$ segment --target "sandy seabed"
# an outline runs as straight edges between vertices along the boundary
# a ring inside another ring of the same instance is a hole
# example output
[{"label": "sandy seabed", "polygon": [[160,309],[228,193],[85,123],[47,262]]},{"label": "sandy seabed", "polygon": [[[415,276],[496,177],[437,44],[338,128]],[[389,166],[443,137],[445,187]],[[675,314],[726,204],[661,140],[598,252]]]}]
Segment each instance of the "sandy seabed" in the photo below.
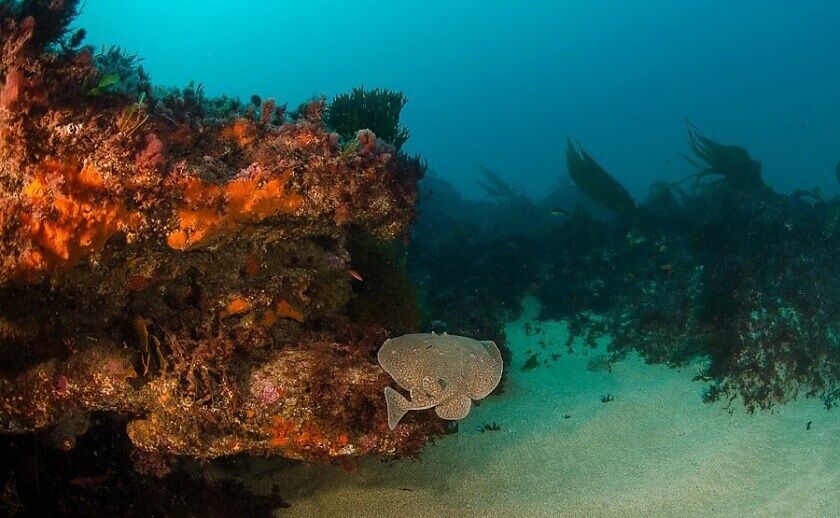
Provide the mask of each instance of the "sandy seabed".
[{"label": "sandy seabed", "polygon": [[[570,356],[564,349],[566,326],[557,322],[531,322],[538,310],[537,301],[526,299],[521,318],[506,327],[514,357],[506,394],[485,401],[460,423],[460,431],[427,448],[419,461],[366,462],[350,473],[337,468],[300,465],[267,474],[251,482],[257,489],[277,484],[292,507],[278,511],[278,516],[301,517],[777,517],[840,517],[840,413],[825,410],[818,401],[798,401],[768,412],[746,413],[740,405],[703,404],[700,399],[704,384],[692,380],[698,369],[676,370],[631,359],[614,365],[611,373],[587,371],[587,365],[600,351],[579,351]],[[549,363],[527,372],[521,370],[529,348]],[[496,422],[502,430],[481,432],[484,424]],[[527,335],[524,325],[529,322],[538,332]],[[612,393],[614,400],[603,404],[600,396]],[[562,353],[556,361],[551,361],[551,352]]]}]

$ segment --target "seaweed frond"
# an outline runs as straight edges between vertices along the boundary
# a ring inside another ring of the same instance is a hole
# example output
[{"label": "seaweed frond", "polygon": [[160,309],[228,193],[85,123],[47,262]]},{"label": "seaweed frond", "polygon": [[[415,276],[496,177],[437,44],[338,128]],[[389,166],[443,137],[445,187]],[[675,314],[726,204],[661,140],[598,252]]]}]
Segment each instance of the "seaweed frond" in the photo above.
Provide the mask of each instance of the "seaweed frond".
[{"label": "seaweed frond", "polygon": [[70,23],[78,16],[80,0],[5,0],[0,3],[0,18],[14,18],[21,22],[31,18],[36,25],[32,36],[28,43],[39,49],[51,44],[57,44],[68,35]]},{"label": "seaweed frond", "polygon": [[98,81],[90,92],[93,95],[101,95],[105,93],[116,93],[130,99],[137,99],[141,94],[151,98],[153,93],[150,76],[144,70],[142,64],[143,58],[128,52],[118,46],[103,47],[94,56],[93,60],[97,73],[95,80]]},{"label": "seaweed frond", "polygon": [[630,219],[635,215],[637,208],[636,203],[625,187],[613,177],[602,167],[584,150],[570,138],[567,138],[567,147],[566,156],[568,173],[575,184],[586,197],[600,205],[604,208],[626,219]]},{"label": "seaweed frond", "polygon": [[484,166],[480,166],[480,171],[487,182],[478,181],[479,186],[493,199],[504,203],[510,206],[526,205],[530,206],[534,204],[529,200],[525,194],[516,190],[512,187],[497,174]]},{"label": "seaweed frond", "polygon": [[695,124],[689,120],[685,120],[689,145],[694,155],[705,163],[707,167],[704,167],[688,156],[682,155],[689,163],[699,169],[698,173],[688,178],[696,178],[711,175],[722,176],[731,187],[742,190],[755,190],[766,186],[761,175],[761,163],[751,158],[748,152],[743,146],[735,145],[724,145],[716,142],[703,135]]},{"label": "seaweed frond", "polygon": [[384,89],[365,90],[363,86],[352,89],[351,94],[338,94],[327,107],[325,121],[327,126],[334,131],[346,142],[351,141],[360,129],[369,129],[380,139],[393,145],[399,151],[410,136],[409,130],[404,126],[400,125],[400,115],[403,108],[409,100],[400,92],[394,92]]}]

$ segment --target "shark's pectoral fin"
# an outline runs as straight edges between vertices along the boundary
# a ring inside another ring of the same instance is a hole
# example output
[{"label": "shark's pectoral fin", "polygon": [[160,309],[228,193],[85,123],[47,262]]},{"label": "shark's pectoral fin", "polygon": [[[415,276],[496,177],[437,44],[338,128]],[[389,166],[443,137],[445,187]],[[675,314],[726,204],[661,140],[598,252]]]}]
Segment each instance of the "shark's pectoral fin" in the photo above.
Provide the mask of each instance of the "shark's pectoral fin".
[{"label": "shark's pectoral fin", "polygon": [[471,407],[471,399],[464,395],[463,395],[453,397],[453,398],[435,407],[435,410],[438,416],[444,419],[451,420],[456,420],[461,419],[467,416]]}]

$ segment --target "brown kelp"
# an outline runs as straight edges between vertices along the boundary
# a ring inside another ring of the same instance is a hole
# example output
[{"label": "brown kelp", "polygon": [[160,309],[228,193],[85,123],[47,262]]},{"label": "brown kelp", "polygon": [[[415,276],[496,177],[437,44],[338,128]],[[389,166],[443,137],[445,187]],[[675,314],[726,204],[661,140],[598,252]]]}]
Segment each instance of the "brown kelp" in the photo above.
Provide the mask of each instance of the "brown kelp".
[{"label": "brown kelp", "polygon": [[485,192],[490,197],[497,202],[506,204],[514,207],[519,205],[523,205],[533,207],[533,203],[521,192],[518,191],[500,177],[498,174],[486,167],[480,166],[480,171],[485,181],[478,180],[478,184]]},{"label": "brown kelp", "polygon": [[700,164],[692,158],[686,155],[682,155],[690,164],[698,168],[698,173],[688,178],[693,179],[709,176],[720,176],[725,183],[730,187],[737,190],[755,190],[767,187],[761,175],[761,163],[751,158],[748,152],[743,146],[719,144],[703,135],[697,126],[687,119],[685,123],[687,129],[689,145],[694,155],[705,163],[705,165]]},{"label": "brown kelp", "polygon": [[635,201],[625,187],[614,178],[585,151],[568,137],[566,155],[568,173],[576,185],[586,196],[606,209],[626,220],[632,219],[636,212],[637,207]]}]

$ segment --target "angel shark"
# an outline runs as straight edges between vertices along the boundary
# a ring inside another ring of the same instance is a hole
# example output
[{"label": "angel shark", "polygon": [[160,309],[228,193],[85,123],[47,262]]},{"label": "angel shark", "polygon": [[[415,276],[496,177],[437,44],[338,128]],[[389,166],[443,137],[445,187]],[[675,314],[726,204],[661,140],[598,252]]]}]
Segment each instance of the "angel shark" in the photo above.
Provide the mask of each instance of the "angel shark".
[{"label": "angel shark", "polygon": [[377,353],[378,362],[398,385],[409,392],[410,400],[389,386],[384,389],[389,428],[394,429],[407,411],[434,408],[439,417],[450,420],[462,419],[469,413],[472,401],[484,398],[497,386],[502,376],[503,364],[500,352],[494,342],[477,340],[448,334],[423,333],[405,335],[385,341]]}]

